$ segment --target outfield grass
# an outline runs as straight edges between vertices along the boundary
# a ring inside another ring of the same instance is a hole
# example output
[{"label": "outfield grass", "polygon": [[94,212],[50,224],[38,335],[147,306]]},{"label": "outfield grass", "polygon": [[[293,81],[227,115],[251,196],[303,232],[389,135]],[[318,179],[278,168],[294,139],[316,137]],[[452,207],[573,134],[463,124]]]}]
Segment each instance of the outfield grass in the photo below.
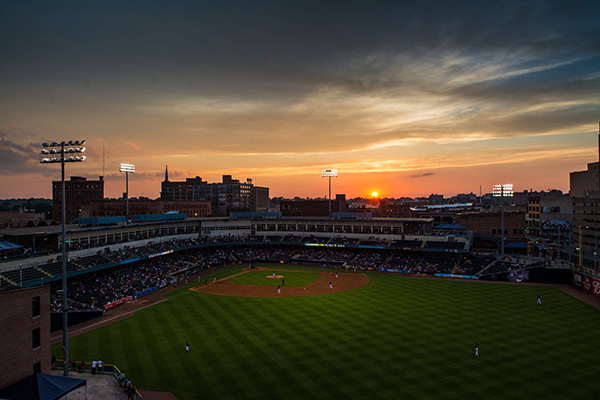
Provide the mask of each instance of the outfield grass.
[{"label": "outfield grass", "polygon": [[[167,294],[169,300],[137,312],[135,316],[70,340],[70,353],[76,359],[92,360],[99,357],[122,368],[139,388],[172,392],[180,399],[308,399],[312,398],[371,399],[595,399],[600,392],[600,364],[598,360],[597,342],[600,325],[599,311],[552,288],[475,282],[450,281],[379,274],[370,274],[370,284],[351,291],[296,298],[240,298],[203,294],[180,288]],[[237,267],[216,273],[219,279],[242,269]],[[60,343],[53,347],[53,353],[60,357]],[[475,342],[479,345],[480,357],[474,357]],[[190,354],[185,353],[185,341],[191,344]],[[543,305],[535,304],[538,294],[543,298]]]},{"label": "outfield grass", "polygon": [[[227,280],[240,284],[247,284],[271,286],[275,286],[282,285],[282,278],[272,278],[273,270],[262,270],[258,271],[252,271],[233,277]],[[274,270],[276,275],[283,276],[285,280],[285,286],[290,287],[303,287],[313,282],[321,277],[321,275],[315,272],[298,272],[286,270]]]}]

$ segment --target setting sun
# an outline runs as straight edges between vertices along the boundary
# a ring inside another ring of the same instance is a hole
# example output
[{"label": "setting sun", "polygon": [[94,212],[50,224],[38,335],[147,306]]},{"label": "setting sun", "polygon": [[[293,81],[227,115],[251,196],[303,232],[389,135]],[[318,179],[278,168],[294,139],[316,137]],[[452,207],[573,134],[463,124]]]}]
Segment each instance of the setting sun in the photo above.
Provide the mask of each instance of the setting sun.
[{"label": "setting sun", "polygon": [[373,193],[372,191],[372,196],[373,198],[377,198],[378,196],[378,194],[375,190]]}]

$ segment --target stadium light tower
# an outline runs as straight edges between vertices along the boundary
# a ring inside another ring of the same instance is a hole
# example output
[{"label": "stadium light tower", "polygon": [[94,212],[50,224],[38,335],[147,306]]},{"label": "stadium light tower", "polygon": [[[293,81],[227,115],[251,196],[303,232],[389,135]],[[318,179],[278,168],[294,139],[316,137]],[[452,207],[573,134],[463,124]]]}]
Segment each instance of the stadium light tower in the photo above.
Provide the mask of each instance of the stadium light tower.
[{"label": "stadium light tower", "polygon": [[87,158],[81,154],[86,150],[83,146],[86,140],[76,141],[71,140],[58,142],[43,143],[39,159],[40,163],[61,163],[61,178],[62,228],[62,289],[63,341],[64,376],[68,376],[68,327],[67,278],[67,261],[66,238],[66,213],[65,190],[65,162],[82,162]]},{"label": "stadium light tower", "polygon": [[135,173],[135,165],[131,164],[130,164],[121,163],[120,168],[120,172],[124,172],[126,175],[126,190],[125,194],[126,202],[126,224],[128,224],[130,220],[129,211],[128,185],[128,174],[131,173]]},{"label": "stadium light tower", "polygon": [[329,214],[331,214],[331,178],[333,177],[337,177],[338,170],[331,170],[327,169],[329,170],[322,170],[322,177],[328,177],[329,179]]},{"label": "stadium light tower", "polygon": [[503,184],[501,185],[493,185],[493,196],[497,197],[501,197],[501,255],[504,256],[504,197],[513,197],[513,184]]}]

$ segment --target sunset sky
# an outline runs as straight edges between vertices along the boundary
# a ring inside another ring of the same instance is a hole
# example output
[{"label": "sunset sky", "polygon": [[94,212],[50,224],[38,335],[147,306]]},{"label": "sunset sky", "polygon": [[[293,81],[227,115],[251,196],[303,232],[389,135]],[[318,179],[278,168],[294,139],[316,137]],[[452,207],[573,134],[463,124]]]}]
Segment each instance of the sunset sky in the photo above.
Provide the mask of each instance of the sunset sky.
[{"label": "sunset sky", "polygon": [[51,197],[51,180],[60,180],[60,165],[39,165],[38,156],[42,141],[87,139],[86,162],[67,165],[67,176],[105,177],[105,196],[119,197],[125,189],[125,176],[118,172],[120,162],[135,164],[137,173],[129,178],[130,196],[158,197],[167,164],[171,181],[198,176],[210,182],[220,181],[223,173],[270,188],[270,196],[327,196],[328,184],[320,170],[337,168],[340,176],[332,180],[333,193],[368,197],[375,190],[382,197],[420,196],[491,191],[493,184],[513,183],[516,191],[557,189],[569,191],[569,172],[583,169],[598,158],[598,121],[600,117],[600,1],[280,1],[133,1],[0,1],[0,198]]}]

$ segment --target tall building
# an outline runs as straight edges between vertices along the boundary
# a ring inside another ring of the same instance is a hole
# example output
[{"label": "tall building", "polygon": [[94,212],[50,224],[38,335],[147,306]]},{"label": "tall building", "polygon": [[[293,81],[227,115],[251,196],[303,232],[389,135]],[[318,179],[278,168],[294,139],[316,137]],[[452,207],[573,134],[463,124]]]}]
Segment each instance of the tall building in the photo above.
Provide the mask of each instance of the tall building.
[{"label": "tall building", "polygon": [[217,210],[217,214],[221,216],[228,215],[229,212],[235,212],[252,211],[253,197],[253,186],[251,178],[244,182],[238,180],[232,179],[231,175],[223,175],[221,183],[210,184],[212,190],[211,197],[211,201],[213,206],[213,210]]},{"label": "tall building", "polygon": [[[84,206],[88,206],[91,201],[103,200],[104,196],[104,183],[102,175],[97,181],[86,180],[88,178],[72,176],[69,181],[65,180],[65,199],[66,223],[79,218],[81,210]],[[52,214],[53,220],[62,221],[62,186],[61,181],[52,181],[53,203]]]},{"label": "tall building", "polygon": [[263,187],[253,186],[253,197],[252,212],[265,212],[269,211],[269,205],[270,201],[269,196],[269,188]]},{"label": "tall building", "polygon": [[529,194],[526,220],[528,233],[535,236],[559,240],[564,243],[569,239],[572,232],[573,202],[570,196],[562,193],[562,191],[553,190],[549,192],[533,193]]},{"label": "tall building", "polygon": [[573,226],[574,256],[575,262],[581,266],[593,269],[597,271],[600,249],[598,242],[600,234],[600,179],[599,172],[600,162],[588,163],[587,170],[583,171],[570,172],[570,192],[573,203]]},{"label": "tall building", "polygon": [[247,179],[246,182],[241,182],[230,175],[223,175],[221,183],[209,183],[198,176],[194,178],[188,178],[184,181],[169,181],[168,176],[168,171],[166,168],[165,175],[165,179],[161,185],[161,200],[201,200],[210,201],[213,214],[220,216],[227,216],[231,212],[258,211],[268,211],[269,188],[265,187],[258,187],[254,186],[251,179]]}]

